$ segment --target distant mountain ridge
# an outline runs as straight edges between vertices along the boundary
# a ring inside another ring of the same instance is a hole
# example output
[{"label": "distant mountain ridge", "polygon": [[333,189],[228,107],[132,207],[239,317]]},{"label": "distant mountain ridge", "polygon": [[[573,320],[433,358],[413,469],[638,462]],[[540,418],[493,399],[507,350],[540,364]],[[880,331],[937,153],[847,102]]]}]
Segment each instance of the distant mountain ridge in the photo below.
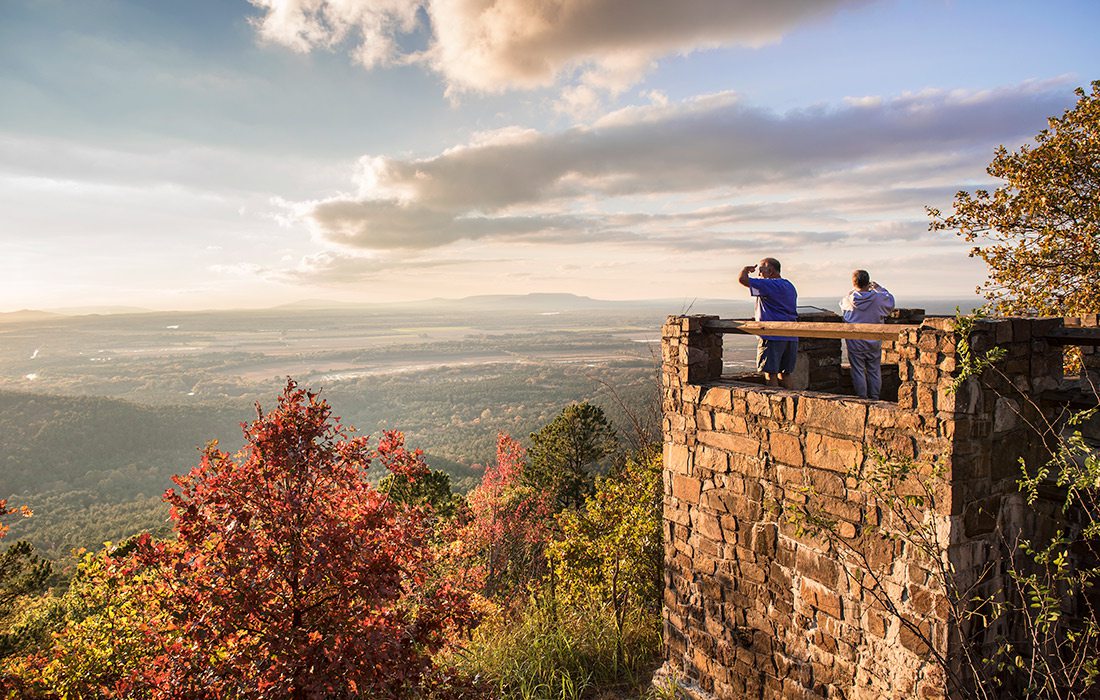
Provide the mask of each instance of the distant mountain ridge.
[{"label": "distant mountain ridge", "polygon": [[0,323],[13,323],[33,321],[40,321],[54,319],[63,318],[62,314],[37,310],[24,309],[19,311],[9,312],[0,312]]},{"label": "distant mountain ridge", "polygon": [[[26,309],[12,312],[0,312],[0,322],[29,322],[89,315],[197,313],[239,311],[268,312],[288,311],[293,312],[313,311],[398,310],[423,311],[427,310],[510,311],[528,311],[534,313],[621,309],[625,310],[658,309],[667,314],[742,314],[753,305],[747,294],[741,295],[742,288],[731,286],[731,296],[727,298],[682,298],[615,300],[600,299],[569,293],[548,292],[544,293],[475,295],[461,298],[433,298],[424,300],[391,302],[349,302],[318,299],[308,299],[257,309],[154,310],[137,307],[73,307],[46,311]],[[952,313],[956,306],[961,306],[964,312],[981,304],[981,298],[932,298],[912,299],[903,297],[898,299],[899,306],[910,308],[925,308],[931,313]],[[834,310],[838,299],[848,290],[838,289],[835,297],[800,297],[800,303]]]}]

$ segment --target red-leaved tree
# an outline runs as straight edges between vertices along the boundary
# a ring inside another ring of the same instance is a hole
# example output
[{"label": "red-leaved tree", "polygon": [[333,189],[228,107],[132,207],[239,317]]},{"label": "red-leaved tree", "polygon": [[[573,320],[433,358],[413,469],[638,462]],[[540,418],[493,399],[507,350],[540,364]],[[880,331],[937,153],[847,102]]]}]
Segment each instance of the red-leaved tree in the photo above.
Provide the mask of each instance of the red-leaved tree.
[{"label": "red-leaved tree", "polygon": [[469,518],[457,535],[463,559],[467,586],[489,597],[506,599],[523,592],[528,584],[538,580],[546,573],[545,548],[553,533],[554,517],[553,501],[554,495],[525,484],[522,477],[526,462],[526,452],[518,442],[502,432],[498,437],[496,466],[487,466],[480,484],[468,494]]},{"label": "red-leaved tree", "polygon": [[431,654],[443,645],[449,631],[470,621],[465,597],[435,575],[424,512],[396,504],[369,484],[365,474],[373,463],[411,479],[428,472],[419,452],[406,450],[401,432],[386,432],[372,449],[366,437],[351,437],[332,415],[328,403],[289,382],[275,409],[244,427],[247,445],[234,457],[208,445],[197,468],[175,480],[179,488],[165,493],[178,536],[173,542],[142,538],[133,561],[135,567],[158,569],[155,595],[170,623],[147,630],[156,638],[157,654],[142,668],[134,686],[156,697],[230,697],[234,698],[409,697],[431,667]]}]

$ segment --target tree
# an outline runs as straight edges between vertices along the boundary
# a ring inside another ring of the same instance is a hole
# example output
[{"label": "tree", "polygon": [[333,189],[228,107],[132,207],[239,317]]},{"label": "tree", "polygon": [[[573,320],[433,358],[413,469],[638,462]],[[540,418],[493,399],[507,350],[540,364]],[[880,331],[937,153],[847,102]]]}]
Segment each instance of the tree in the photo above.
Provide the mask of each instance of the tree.
[{"label": "tree", "polygon": [[486,596],[507,601],[526,591],[527,586],[538,581],[546,571],[545,548],[553,533],[553,502],[549,493],[523,483],[526,455],[522,445],[502,432],[498,437],[496,466],[487,467],[480,484],[468,494],[469,519],[453,537],[456,548],[455,555],[468,587]]},{"label": "tree", "polygon": [[371,486],[365,475],[374,461],[394,474],[414,479],[428,472],[419,453],[406,450],[400,432],[385,432],[373,449],[367,437],[351,437],[332,415],[328,403],[289,382],[275,409],[265,415],[257,404],[257,420],[244,428],[246,446],[234,457],[210,444],[191,473],[174,479],[179,489],[166,492],[177,539],[163,542],[142,535],[130,560],[133,570],[158,572],[147,584],[170,622],[147,630],[159,651],[144,664],[135,685],[154,697],[309,698],[357,695],[390,698],[410,695],[431,667],[431,654],[445,643],[448,631],[469,621],[465,599],[446,582],[433,579],[429,531],[420,509],[401,506]]},{"label": "tree", "polygon": [[584,510],[566,510],[559,517],[563,536],[549,546],[549,553],[558,581],[558,593],[565,602],[575,606],[599,602],[611,610],[615,624],[617,661],[622,664],[624,627],[631,614],[659,611],[663,549],[661,534],[662,512],[661,484],[662,460],[659,450],[651,448],[627,460],[624,466],[613,475],[599,480],[595,493],[586,499]]},{"label": "tree", "polygon": [[[21,636],[11,629],[12,618],[19,602],[26,597],[44,590],[52,571],[52,564],[38,556],[28,542],[20,541],[0,552],[0,623],[4,623],[0,629],[0,695],[7,697],[12,696],[14,685],[3,666],[4,659],[21,648]],[[9,516],[31,517],[32,513],[27,506],[11,507],[5,499],[0,499],[0,540],[5,539],[11,527],[3,521]]]},{"label": "tree", "polygon": [[[21,597],[44,590],[53,570],[52,564],[36,554],[31,543],[20,541],[0,552],[0,622],[6,619],[11,612],[14,605]],[[14,515],[28,517],[32,515],[31,508],[25,506],[9,507],[7,499],[0,499],[0,540],[8,535],[10,527],[2,521],[5,516]],[[8,647],[8,639],[0,634],[0,651]]]},{"label": "tree", "polygon": [[0,553],[0,620],[8,613],[15,602],[22,596],[39,592],[43,590],[52,572],[52,564],[38,556],[29,542],[18,541]]},{"label": "tree", "polygon": [[[0,621],[10,614],[14,605],[21,597],[39,592],[44,589],[52,571],[52,564],[37,555],[32,545],[25,541],[18,541],[0,553]],[[16,507],[8,507],[6,499],[0,499],[0,539],[5,538],[10,527],[2,521],[5,516],[16,515],[29,518],[32,513],[26,506]],[[0,651],[8,645],[0,636]]]},{"label": "tree", "polygon": [[136,570],[127,560],[136,542],[132,540],[116,548],[110,544],[97,554],[83,553],[68,588],[62,596],[46,598],[30,608],[12,629],[12,647],[23,654],[5,659],[0,674],[0,688],[6,687],[7,697],[38,698],[72,697],[127,698],[140,694],[134,682],[144,665],[159,652],[159,643],[166,635],[150,634],[150,630],[170,624],[157,598],[149,594],[159,573],[154,569]]},{"label": "tree", "polygon": [[378,487],[380,491],[389,495],[390,499],[399,504],[420,507],[429,507],[435,515],[442,519],[448,519],[455,516],[462,499],[453,492],[450,477],[446,472],[439,470],[431,470],[426,473],[415,477],[404,475],[387,474],[379,482]]},{"label": "tree", "polygon": [[1100,81],[1094,81],[1091,94],[1078,87],[1076,107],[1048,120],[1050,125],[1036,136],[1034,146],[1024,145],[1014,153],[1000,146],[986,172],[1007,182],[992,192],[980,189],[971,194],[962,190],[955,195],[953,214],[944,218],[938,209],[928,208],[931,230],[953,230],[968,242],[977,242],[969,256],[981,258],[989,267],[988,279],[980,289],[1001,314],[1080,315],[1100,311]]},{"label": "tree", "polygon": [[524,479],[527,483],[552,495],[559,509],[582,507],[586,496],[592,493],[595,475],[600,461],[612,453],[616,444],[614,430],[599,407],[583,402],[569,405],[552,421],[531,435],[530,460],[524,472]]}]

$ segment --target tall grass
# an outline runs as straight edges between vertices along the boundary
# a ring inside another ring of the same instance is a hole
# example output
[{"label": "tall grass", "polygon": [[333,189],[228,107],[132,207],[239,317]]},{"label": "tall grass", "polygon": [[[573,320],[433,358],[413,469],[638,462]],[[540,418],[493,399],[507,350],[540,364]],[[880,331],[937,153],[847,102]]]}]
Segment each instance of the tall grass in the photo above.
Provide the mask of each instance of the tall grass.
[{"label": "tall grass", "polygon": [[661,650],[659,615],[654,612],[638,613],[629,618],[624,630],[625,661],[616,660],[615,622],[611,611],[598,606],[560,607],[550,602],[532,600],[517,611],[482,623],[469,644],[455,659],[456,665],[468,674],[479,676],[493,686],[498,697],[511,700],[574,700],[597,697],[643,697]]}]

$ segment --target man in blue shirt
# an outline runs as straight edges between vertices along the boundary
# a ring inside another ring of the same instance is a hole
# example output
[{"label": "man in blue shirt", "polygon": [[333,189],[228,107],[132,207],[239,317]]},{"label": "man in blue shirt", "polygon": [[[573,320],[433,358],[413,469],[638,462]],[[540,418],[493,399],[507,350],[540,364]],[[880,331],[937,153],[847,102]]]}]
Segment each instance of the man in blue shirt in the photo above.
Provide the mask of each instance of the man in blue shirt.
[{"label": "man in blue shirt", "polygon": [[[758,265],[747,266],[741,271],[739,282],[750,289],[750,293],[756,300],[755,318],[759,321],[797,321],[797,291],[791,282],[781,277],[781,266],[778,260],[771,258],[763,258]],[[793,375],[796,363],[798,346],[797,337],[775,336],[760,336],[758,348],[758,369],[763,373],[768,386],[781,385],[786,388],[793,388]],[[759,277],[751,279],[750,274],[758,270]]]}]

